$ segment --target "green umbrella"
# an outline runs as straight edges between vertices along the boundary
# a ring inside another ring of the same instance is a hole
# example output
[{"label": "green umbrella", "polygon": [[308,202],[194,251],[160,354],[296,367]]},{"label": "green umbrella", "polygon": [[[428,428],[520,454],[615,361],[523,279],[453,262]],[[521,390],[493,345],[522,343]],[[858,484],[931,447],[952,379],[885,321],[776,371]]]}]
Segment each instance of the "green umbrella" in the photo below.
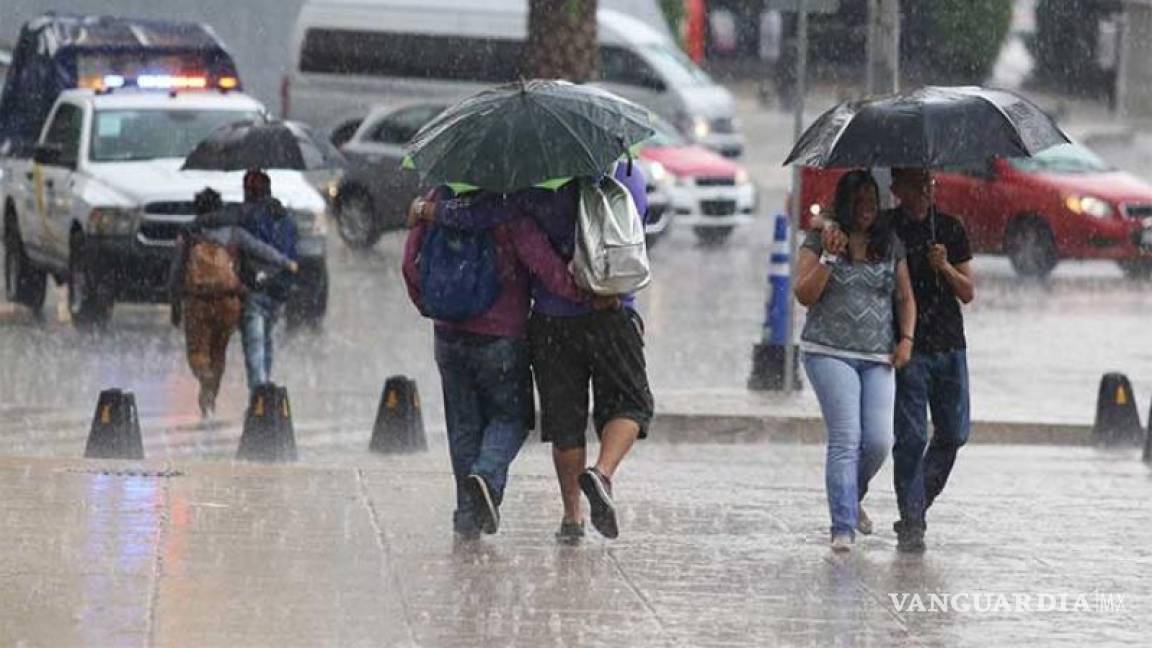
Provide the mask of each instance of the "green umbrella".
[{"label": "green umbrella", "polygon": [[549,80],[532,80],[494,87],[467,98],[441,113],[418,132],[407,148],[410,163],[426,184],[461,183],[503,194],[558,179],[604,173],[620,156],[629,154],[629,147],[653,135],[649,111],[600,88]]}]

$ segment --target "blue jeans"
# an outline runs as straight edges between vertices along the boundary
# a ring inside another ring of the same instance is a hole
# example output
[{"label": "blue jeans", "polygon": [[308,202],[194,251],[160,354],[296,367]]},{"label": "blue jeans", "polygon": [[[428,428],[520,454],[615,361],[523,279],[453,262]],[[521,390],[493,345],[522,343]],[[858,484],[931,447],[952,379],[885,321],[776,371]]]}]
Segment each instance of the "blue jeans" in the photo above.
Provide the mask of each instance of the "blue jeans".
[{"label": "blue jeans", "polygon": [[441,377],[450,454],[456,485],[457,507],[454,513],[454,528],[461,532],[475,531],[476,525],[471,500],[463,486],[469,474],[478,474],[486,479],[495,502],[499,505],[502,501],[509,465],[516,457],[526,437],[524,390],[527,367],[527,357],[523,340],[513,338],[494,338],[484,341],[437,331],[435,338],[435,356]]},{"label": "blue jeans", "polygon": [[[965,349],[947,352],[929,353],[914,352],[910,362],[897,373],[894,462],[894,479],[900,516],[903,523],[923,526],[926,510],[943,489],[951,471],[959,448],[968,441],[970,429],[970,417],[968,373]],[[929,444],[927,427],[929,410],[933,426],[933,434]]]},{"label": "blue jeans", "polygon": [[241,334],[247,374],[247,380],[250,391],[260,384],[270,382],[273,359],[273,329],[278,318],[280,303],[260,293],[249,293],[245,299],[241,317]]},{"label": "blue jeans", "polygon": [[855,535],[859,503],[867,491],[870,480],[881,467],[892,446],[895,380],[893,367],[884,363],[842,358],[821,354],[805,353],[803,357],[804,367],[818,399],[827,429],[826,486],[833,534]]}]

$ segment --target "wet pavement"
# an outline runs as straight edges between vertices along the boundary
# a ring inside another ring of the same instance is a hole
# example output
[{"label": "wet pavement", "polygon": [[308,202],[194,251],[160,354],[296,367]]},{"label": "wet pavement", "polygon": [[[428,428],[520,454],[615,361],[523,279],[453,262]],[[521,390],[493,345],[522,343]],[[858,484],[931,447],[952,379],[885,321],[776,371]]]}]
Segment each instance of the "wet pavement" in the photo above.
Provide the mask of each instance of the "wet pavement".
[{"label": "wet pavement", "polygon": [[6,550],[0,553],[0,646],[833,646],[1146,645],[1152,629],[1152,535],[1146,522],[1152,475],[1133,453],[1077,448],[978,446],[964,449],[952,482],[930,517],[929,550],[922,558],[898,555],[890,527],[895,508],[889,467],[882,470],[866,503],[878,530],[843,557],[828,551],[820,446],[784,444],[735,445],[642,443],[615,480],[623,535],[609,542],[591,532],[581,547],[559,547],[552,538],[560,513],[548,455],[532,442],[515,465],[499,534],[473,542],[455,542],[450,531],[451,478],[443,445],[435,441],[430,452],[411,456],[362,456],[357,467],[284,467],[214,462],[135,463],[0,458],[0,521]]}]

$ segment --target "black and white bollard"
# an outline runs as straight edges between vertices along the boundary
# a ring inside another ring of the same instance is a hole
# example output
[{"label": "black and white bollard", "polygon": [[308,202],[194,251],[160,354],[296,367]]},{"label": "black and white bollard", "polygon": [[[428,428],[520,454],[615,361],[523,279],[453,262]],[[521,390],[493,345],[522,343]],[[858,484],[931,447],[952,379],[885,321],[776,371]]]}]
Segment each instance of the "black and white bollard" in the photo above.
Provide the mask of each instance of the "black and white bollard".
[{"label": "black and white bollard", "polygon": [[1095,423],[1093,429],[1093,438],[1096,443],[1108,445],[1138,445],[1143,439],[1144,433],[1141,427],[1137,409],[1131,385],[1127,376],[1121,373],[1108,373],[1102,377],[1099,388]]},{"label": "black and white bollard", "polygon": [[271,383],[266,383],[257,386],[252,392],[236,457],[241,460],[268,462],[290,462],[297,460],[297,452],[287,389]]},{"label": "black and white bollard", "polygon": [[423,451],[427,449],[427,444],[416,382],[404,376],[393,376],[387,379],[380,401],[370,443],[370,450],[374,452],[395,453]]},{"label": "black and white bollard", "polygon": [[84,457],[88,458],[143,459],[144,454],[137,410],[133,393],[115,389],[108,389],[100,393],[87,441]]}]

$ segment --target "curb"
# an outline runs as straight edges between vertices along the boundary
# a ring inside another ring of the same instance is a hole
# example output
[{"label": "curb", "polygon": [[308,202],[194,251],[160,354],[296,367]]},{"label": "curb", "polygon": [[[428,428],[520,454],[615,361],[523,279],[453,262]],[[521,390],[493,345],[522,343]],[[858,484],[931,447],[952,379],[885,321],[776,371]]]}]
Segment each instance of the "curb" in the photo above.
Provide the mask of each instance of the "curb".
[{"label": "curb", "polygon": [[[779,442],[820,444],[824,442],[825,432],[823,420],[815,417],[775,417],[769,416],[657,413],[652,422],[652,440],[674,443],[734,443]],[[970,442],[980,444],[1019,444],[1084,446],[1093,444],[1092,425],[1011,422],[1001,421],[973,421]]]}]

